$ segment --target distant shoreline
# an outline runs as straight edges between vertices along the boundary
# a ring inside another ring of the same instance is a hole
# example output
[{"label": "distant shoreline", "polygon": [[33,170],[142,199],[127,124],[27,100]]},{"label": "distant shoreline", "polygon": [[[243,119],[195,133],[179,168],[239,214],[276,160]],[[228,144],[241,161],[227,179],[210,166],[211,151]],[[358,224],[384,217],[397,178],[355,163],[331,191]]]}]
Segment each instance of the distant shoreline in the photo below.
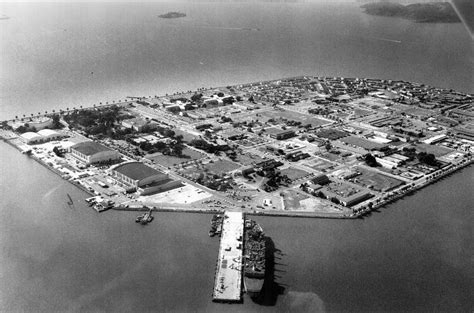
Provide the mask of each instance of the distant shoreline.
[{"label": "distant shoreline", "polygon": [[169,19],[175,18],[179,18],[186,17],[186,14],[181,12],[167,12],[169,13],[162,14],[157,17]]},{"label": "distant shoreline", "polygon": [[417,23],[458,23],[462,21],[459,18],[450,3],[446,2],[432,3],[420,3],[405,5],[389,2],[378,2],[374,3],[369,3],[361,6],[366,14],[378,16],[393,17],[401,18],[413,21]]}]

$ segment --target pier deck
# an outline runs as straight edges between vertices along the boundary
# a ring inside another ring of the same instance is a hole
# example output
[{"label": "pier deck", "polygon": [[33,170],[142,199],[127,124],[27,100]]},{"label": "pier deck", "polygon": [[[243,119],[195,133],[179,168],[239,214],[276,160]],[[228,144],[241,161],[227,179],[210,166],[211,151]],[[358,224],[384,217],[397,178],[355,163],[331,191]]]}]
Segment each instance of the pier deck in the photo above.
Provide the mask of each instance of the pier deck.
[{"label": "pier deck", "polygon": [[224,217],[217,264],[213,294],[213,301],[218,302],[237,302],[241,301],[242,283],[242,269],[244,218],[243,212],[225,212]]}]

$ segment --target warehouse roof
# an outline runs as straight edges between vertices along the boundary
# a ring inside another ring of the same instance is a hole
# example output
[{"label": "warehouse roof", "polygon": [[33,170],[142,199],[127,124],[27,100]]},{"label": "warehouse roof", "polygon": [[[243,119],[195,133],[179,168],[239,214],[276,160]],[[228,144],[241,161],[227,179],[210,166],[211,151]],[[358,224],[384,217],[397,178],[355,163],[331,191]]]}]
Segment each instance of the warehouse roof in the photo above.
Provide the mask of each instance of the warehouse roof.
[{"label": "warehouse roof", "polygon": [[87,142],[82,142],[75,145],[70,148],[73,149],[83,154],[88,156],[93,155],[100,152],[109,151],[114,151],[96,142],[92,141],[85,141]]},{"label": "warehouse roof", "polygon": [[157,175],[165,175],[165,174],[146,165],[140,162],[129,162],[123,163],[118,165],[113,168],[113,170],[122,174],[128,177],[133,180],[142,180],[149,177]]},{"label": "warehouse roof", "polygon": [[39,130],[38,133],[39,134],[46,137],[57,136],[58,136],[61,134],[56,131],[49,129],[41,129],[43,130]]},{"label": "warehouse roof", "polygon": [[35,132],[26,132],[22,134],[21,133],[21,137],[27,140],[38,139],[43,137],[39,134]]}]

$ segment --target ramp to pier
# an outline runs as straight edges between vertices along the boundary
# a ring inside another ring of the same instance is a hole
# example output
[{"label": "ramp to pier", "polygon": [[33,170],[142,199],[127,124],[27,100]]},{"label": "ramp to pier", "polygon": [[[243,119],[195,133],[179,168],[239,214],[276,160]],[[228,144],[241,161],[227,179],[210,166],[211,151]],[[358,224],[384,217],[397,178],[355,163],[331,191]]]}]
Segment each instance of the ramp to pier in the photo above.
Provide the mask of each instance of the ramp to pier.
[{"label": "ramp to pier", "polygon": [[225,212],[223,222],[218,258],[216,267],[215,280],[213,294],[213,301],[218,302],[237,302],[241,301],[242,295],[242,269],[244,218],[243,212]]}]

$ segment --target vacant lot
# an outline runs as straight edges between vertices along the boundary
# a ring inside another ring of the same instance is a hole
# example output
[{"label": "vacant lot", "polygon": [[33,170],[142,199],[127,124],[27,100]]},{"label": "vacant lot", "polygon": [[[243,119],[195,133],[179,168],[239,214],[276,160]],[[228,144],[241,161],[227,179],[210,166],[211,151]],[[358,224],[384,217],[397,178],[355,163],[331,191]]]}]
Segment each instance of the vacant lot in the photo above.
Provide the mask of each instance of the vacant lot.
[{"label": "vacant lot", "polygon": [[241,165],[234,162],[229,161],[225,160],[219,160],[212,163],[210,163],[203,165],[203,168],[208,170],[208,171],[213,173],[220,174],[226,173],[241,167]]},{"label": "vacant lot", "polygon": [[327,170],[331,169],[336,166],[332,163],[319,158],[314,158],[314,159],[304,162],[303,164],[316,170],[322,172],[326,172]]},{"label": "vacant lot", "polygon": [[285,206],[285,210],[300,210],[300,201],[309,198],[309,196],[305,194],[292,190],[284,190],[286,191],[282,191],[284,206]]},{"label": "vacant lot", "polygon": [[277,121],[282,118],[295,121],[300,122],[304,125],[306,124],[310,124],[314,127],[332,123],[332,121],[321,119],[307,115],[291,111],[283,111],[275,110],[273,111],[267,111],[260,114],[265,117],[266,117],[265,121],[270,120],[268,119],[273,119]]},{"label": "vacant lot", "polygon": [[378,143],[376,142],[370,141],[366,139],[354,136],[350,136],[348,137],[342,138],[341,141],[350,145],[363,148],[363,149],[370,150],[379,149],[385,146],[385,144]]},{"label": "vacant lot", "polygon": [[403,184],[403,181],[384,175],[374,171],[367,170],[364,168],[358,168],[358,171],[362,173],[362,174],[350,180],[351,181],[365,187],[367,187],[377,191],[388,191],[394,188]]},{"label": "vacant lot", "polygon": [[446,147],[434,145],[422,144],[417,144],[416,147],[418,151],[423,152],[429,153],[434,155],[435,157],[439,157],[447,154],[453,152],[453,150]]},{"label": "vacant lot", "polygon": [[322,129],[316,133],[317,136],[321,138],[325,138],[327,139],[334,140],[348,136],[348,132],[347,134],[346,132],[334,129]]},{"label": "vacant lot", "polygon": [[178,135],[182,135],[185,142],[189,142],[193,140],[194,139],[198,138],[198,136],[179,129],[173,129],[174,133],[175,131],[176,136]]},{"label": "vacant lot", "polygon": [[147,158],[153,161],[158,164],[168,167],[185,162],[192,160],[197,160],[203,158],[205,155],[192,149],[186,148],[184,149],[183,150],[183,155],[182,157],[178,157],[174,156],[164,155],[160,153],[153,154],[146,157]]},{"label": "vacant lot", "polygon": [[289,167],[289,168],[281,170],[281,174],[284,175],[286,175],[293,181],[300,179],[308,175],[310,175],[311,174],[307,172],[293,167]]},{"label": "vacant lot", "polygon": [[246,154],[237,154],[237,159],[236,157],[235,161],[243,165],[249,165],[253,163],[258,163],[264,160],[264,159],[258,156],[253,154],[248,153]]}]

